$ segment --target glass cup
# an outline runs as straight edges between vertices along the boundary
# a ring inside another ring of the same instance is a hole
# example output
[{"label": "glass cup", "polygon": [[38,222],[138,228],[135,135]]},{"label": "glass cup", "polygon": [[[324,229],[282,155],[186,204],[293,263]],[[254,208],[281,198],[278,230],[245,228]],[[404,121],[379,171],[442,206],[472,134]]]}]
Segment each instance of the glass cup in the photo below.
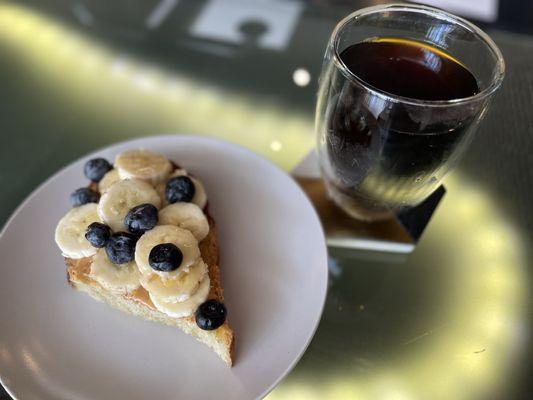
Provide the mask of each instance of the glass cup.
[{"label": "glass cup", "polygon": [[[500,51],[493,41],[480,29],[466,20],[434,8],[416,5],[391,4],[367,8],[354,12],[339,23],[333,31],[326,51],[320,81],[316,113],[317,146],[322,173],[330,198],[350,215],[358,219],[370,221],[388,218],[405,208],[419,204],[435,190],[466,149],[486,112],[491,99],[501,85],[504,75],[504,61]],[[342,52],[352,45],[379,39],[390,41],[416,43],[431,49],[424,62],[439,62],[435,54],[450,56],[471,73],[477,82],[478,93],[465,97],[440,100],[429,100],[399,96],[380,89],[379,82],[372,85],[350,70],[341,57]]]}]

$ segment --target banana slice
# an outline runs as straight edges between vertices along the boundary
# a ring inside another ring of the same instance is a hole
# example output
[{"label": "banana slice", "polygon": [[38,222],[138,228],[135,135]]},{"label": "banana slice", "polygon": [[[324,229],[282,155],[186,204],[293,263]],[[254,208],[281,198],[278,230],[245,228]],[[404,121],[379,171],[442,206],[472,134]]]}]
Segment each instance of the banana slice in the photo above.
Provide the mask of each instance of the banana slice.
[{"label": "banana slice", "polygon": [[[191,202],[196,205],[202,209],[204,208],[207,202],[207,196],[203,184],[197,179],[189,175],[185,169],[177,169],[169,175],[167,180],[174,177],[181,176],[187,176],[191,179],[194,184],[195,188],[195,194]],[[166,186],[166,181],[156,185],[156,189],[162,200],[162,204],[165,205],[169,204],[166,200],[165,192]]]},{"label": "banana slice", "polygon": [[114,183],[120,179],[118,172],[119,171],[115,169],[111,169],[113,170],[108,171],[100,181],[98,184],[98,189],[101,194],[102,194]]},{"label": "banana slice", "polygon": [[171,204],[163,208],[159,211],[158,218],[159,223],[165,225],[175,225],[181,228],[191,231],[195,237],[199,242],[205,238],[209,232],[209,223],[201,208],[192,203],[179,202],[177,203]]},{"label": "banana slice", "polygon": [[75,259],[92,256],[96,253],[97,249],[86,240],[85,235],[88,225],[94,222],[101,222],[97,212],[97,203],[86,203],[88,204],[73,208],[59,221],[55,231],[55,240],[63,255],[67,257]]},{"label": "banana slice", "polygon": [[195,186],[195,194],[191,202],[197,205],[202,209],[204,208],[207,202],[207,197],[203,184],[197,179],[193,177],[190,177],[193,182]]},{"label": "banana slice", "polygon": [[172,164],[165,156],[143,149],[124,151],[118,155],[115,160],[115,166],[121,179],[136,178],[155,184],[165,181],[172,169]]},{"label": "banana slice", "polygon": [[205,276],[200,283],[197,291],[188,299],[182,302],[169,302],[161,300],[158,296],[149,292],[149,296],[156,308],[160,311],[172,317],[177,318],[185,317],[194,314],[199,305],[206,301],[210,288],[210,280],[208,275]]},{"label": "banana slice", "polygon": [[155,275],[147,276],[141,274],[141,283],[144,288],[153,295],[162,301],[167,302],[182,302],[190,298],[197,290],[200,283],[208,271],[207,265],[200,259],[193,265],[189,269],[188,273],[184,272],[180,273],[176,278],[172,279],[162,280],[159,276]]},{"label": "banana slice", "polygon": [[98,213],[100,217],[106,224],[110,226],[113,231],[122,231],[126,230],[124,223],[124,218],[131,208],[141,204],[148,203],[152,204],[159,209],[160,204],[160,200],[159,196],[155,190],[150,184],[138,179],[127,179],[118,181],[112,184],[102,196],[98,205]]},{"label": "banana slice", "polygon": [[[149,277],[155,274],[164,280],[177,278],[180,273],[189,273],[189,267],[195,263],[200,257],[200,251],[198,246],[198,242],[190,231],[171,225],[159,225],[143,234],[137,242],[135,252],[135,260],[142,275]],[[154,246],[163,243],[172,243],[180,249],[183,255],[182,263],[179,268],[171,272],[157,271],[152,268],[149,263],[149,255]]]},{"label": "banana slice", "polygon": [[125,293],[133,291],[140,286],[139,273],[137,266],[133,261],[125,264],[117,265],[111,263],[105,251],[105,249],[101,248],[97,252],[92,261],[90,275],[90,277],[98,282],[105,288],[113,292],[120,293]]}]

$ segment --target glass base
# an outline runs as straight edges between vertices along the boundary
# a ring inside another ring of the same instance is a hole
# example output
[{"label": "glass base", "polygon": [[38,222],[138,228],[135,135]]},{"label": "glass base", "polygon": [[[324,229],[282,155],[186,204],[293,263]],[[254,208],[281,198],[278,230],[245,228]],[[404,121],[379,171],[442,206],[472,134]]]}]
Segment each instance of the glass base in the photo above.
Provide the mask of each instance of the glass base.
[{"label": "glass base", "polygon": [[334,185],[325,180],[325,184],[328,198],[334,202],[340,209],[350,216],[358,220],[368,222],[381,221],[394,218],[394,212],[384,207],[379,206],[367,199],[352,194],[348,195]]},{"label": "glass base", "polygon": [[[445,193],[444,186],[439,187],[435,192],[419,205],[397,213],[388,212],[389,218],[370,222],[364,220],[342,210],[329,196],[323,179],[319,178],[296,176],[295,179],[310,199],[320,218],[324,229],[328,245],[335,248],[367,250],[374,252],[404,254],[412,252],[415,246]],[[362,215],[368,216],[366,209]],[[385,216],[383,213],[378,216]],[[350,208],[354,212],[355,208]]]}]

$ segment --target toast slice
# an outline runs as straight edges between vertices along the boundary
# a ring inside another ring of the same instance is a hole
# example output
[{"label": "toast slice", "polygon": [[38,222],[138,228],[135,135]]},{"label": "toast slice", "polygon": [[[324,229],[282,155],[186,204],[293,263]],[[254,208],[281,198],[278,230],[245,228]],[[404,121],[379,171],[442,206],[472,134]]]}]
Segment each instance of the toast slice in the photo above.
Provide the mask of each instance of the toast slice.
[{"label": "toast slice", "polygon": [[[76,259],[65,258],[67,269],[67,278],[69,283],[73,288],[87,293],[96,300],[102,301],[119,310],[149,320],[180,328],[184,332],[193,336],[213,349],[230,368],[233,362],[233,346],[234,336],[227,320],[219,328],[209,331],[200,329],[196,324],[194,316],[179,318],[173,318],[157,310],[150,299],[147,291],[141,286],[132,292],[123,295],[114,293],[106,289],[90,277],[92,257]],[[215,223],[213,219],[208,217],[210,229],[209,234],[200,243],[200,250],[202,258],[208,266],[208,272],[211,284],[208,299],[215,299],[222,303],[224,299],[220,281],[219,254]]]}]

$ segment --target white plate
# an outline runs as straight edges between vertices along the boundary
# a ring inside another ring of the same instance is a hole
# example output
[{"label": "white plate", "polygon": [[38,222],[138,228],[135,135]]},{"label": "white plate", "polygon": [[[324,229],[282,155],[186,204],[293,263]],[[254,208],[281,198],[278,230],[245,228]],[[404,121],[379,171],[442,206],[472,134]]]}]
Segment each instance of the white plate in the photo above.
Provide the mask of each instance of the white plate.
[{"label": "white plate", "polygon": [[[2,382],[12,396],[21,399],[143,399],[251,399],[265,396],[294,366],[308,345],[318,324],[325,300],[327,284],[327,250],[321,225],[309,201],[292,179],[275,166],[246,149],[218,140],[189,136],[159,136],[125,142],[97,152],[74,163],[56,174],[33,193],[11,217],[0,237],[0,373]],[[201,178],[207,190],[211,213],[216,220],[221,248],[221,272],[229,319],[236,336],[234,368],[229,369],[210,349],[177,329],[150,322],[125,314],[70,288],[67,283],[64,263],[53,237],[56,222],[70,209],[68,198],[71,191],[86,184],[82,169],[88,159],[99,155],[112,161],[117,153],[126,149],[141,147],[161,152]]]}]

